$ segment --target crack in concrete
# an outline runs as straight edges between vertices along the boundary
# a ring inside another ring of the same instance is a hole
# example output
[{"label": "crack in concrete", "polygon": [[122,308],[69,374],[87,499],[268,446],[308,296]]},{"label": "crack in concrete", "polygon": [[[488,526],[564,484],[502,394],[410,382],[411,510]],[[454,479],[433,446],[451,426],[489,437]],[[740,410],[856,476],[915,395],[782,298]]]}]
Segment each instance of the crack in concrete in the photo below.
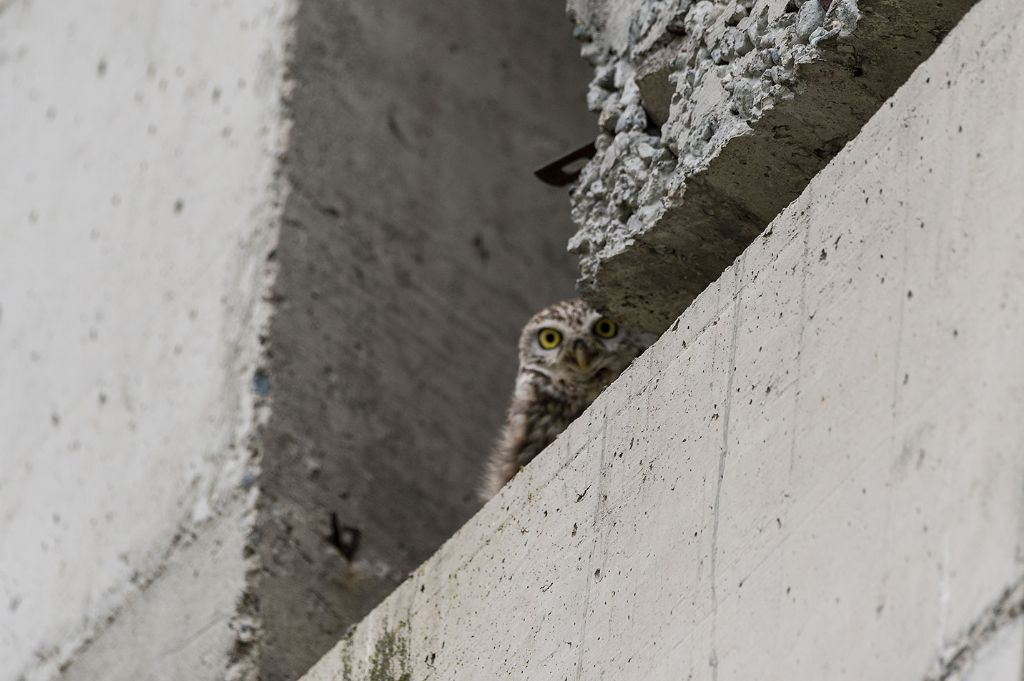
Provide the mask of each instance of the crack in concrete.
[{"label": "crack in concrete", "polygon": [[791,437],[789,451],[789,477],[792,478],[796,459],[797,437],[799,430],[799,414],[801,387],[801,379],[803,371],[803,361],[804,339],[808,322],[807,311],[807,286],[808,270],[810,266],[810,237],[811,225],[809,221],[804,221],[802,230],[803,244],[803,253],[799,262],[800,274],[799,317],[798,321],[799,331],[797,343],[795,387],[793,398],[793,407],[791,429]]},{"label": "crack in concrete", "polygon": [[714,509],[710,563],[710,579],[712,615],[711,626],[711,650],[709,662],[713,681],[718,680],[717,625],[718,597],[717,586],[717,561],[721,495],[726,462],[729,446],[729,436],[733,387],[736,367],[735,363],[739,329],[742,313],[744,258],[740,257],[736,263],[736,290],[733,295],[735,307],[729,354],[728,376],[726,384],[726,390],[723,406],[723,427],[722,444],[715,490]]},{"label": "crack in concrete", "polygon": [[960,673],[972,664],[978,653],[982,649],[1003,629],[1011,625],[1024,615],[1024,577],[1021,577],[1015,584],[1007,588],[997,602],[989,607],[951,644],[946,646],[946,653],[941,655],[935,672],[926,677],[923,681],[949,681],[959,677]]},{"label": "crack in concrete", "polygon": [[[608,414],[605,409],[601,419],[601,439],[597,481],[598,487],[591,528],[597,528],[600,517],[603,511],[603,482],[606,460]],[[588,577],[585,583],[585,591],[583,595],[583,615],[580,623],[579,636],[579,652],[577,658],[575,681],[582,681],[584,661],[586,650],[586,640],[589,617],[591,606],[590,595],[593,578]],[[593,574],[592,569],[596,555],[601,548],[602,536],[601,532],[595,532],[587,562],[586,574]],[[588,485],[583,495],[579,495],[577,502],[581,500],[592,485]],[[605,554],[608,546],[604,546]],[[603,560],[602,565],[607,561]]]}]

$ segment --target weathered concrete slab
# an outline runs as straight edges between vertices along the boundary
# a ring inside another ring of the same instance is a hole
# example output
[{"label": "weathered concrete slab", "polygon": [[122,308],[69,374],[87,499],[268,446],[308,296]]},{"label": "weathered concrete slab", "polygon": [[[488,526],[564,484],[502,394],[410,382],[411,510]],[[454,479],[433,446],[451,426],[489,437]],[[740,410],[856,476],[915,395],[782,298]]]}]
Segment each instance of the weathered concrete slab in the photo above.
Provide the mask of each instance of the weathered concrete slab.
[{"label": "weathered concrete slab", "polygon": [[563,247],[572,230],[563,192],[537,183],[531,169],[588,134],[590,116],[581,104],[589,77],[561,5],[542,0],[478,3],[309,0],[222,4],[107,0],[70,6],[53,0],[0,2],[0,146],[6,160],[0,174],[0,455],[0,681],[105,678],[293,681],[478,508],[474,492],[513,383],[517,331],[535,309],[572,293],[572,260]]},{"label": "weathered concrete slab", "polygon": [[580,256],[580,286],[585,297],[623,319],[660,332],[738,256],[934,49],[975,0],[830,0],[751,0],[611,2],[570,0],[570,11],[577,17],[585,54],[597,68],[588,100],[601,125],[595,159],[584,169],[573,197],[573,216],[579,228],[569,247]]},{"label": "weathered concrete slab", "polygon": [[[183,607],[175,593],[150,586],[169,570],[185,537],[219,525],[228,509],[247,502],[241,484],[249,458],[245,441],[255,422],[250,388],[270,275],[264,264],[276,236],[275,169],[287,125],[281,113],[287,4],[271,0],[235,4],[116,0],[82,3],[36,0],[0,3],[0,188],[0,583],[0,680],[48,679],[75,658],[107,680],[130,668],[151,670],[146,678],[185,678],[157,673],[166,660],[147,657],[185,637],[170,615]],[[245,567],[239,550],[224,557],[217,578],[189,588],[198,636],[234,638],[226,624],[202,632],[204,603],[233,603]],[[153,624],[164,613],[169,619],[161,640],[108,650],[103,658],[77,655],[116,618]],[[247,534],[247,527],[232,510],[232,538],[236,547]],[[211,661],[205,673],[186,678],[219,680],[225,671]]]},{"label": "weathered concrete slab", "polygon": [[249,537],[242,529],[253,525],[245,500],[236,500],[212,519],[172,542],[159,572],[135,584],[105,628],[65,666],[60,678],[65,681],[129,681],[182,680],[241,681],[248,678],[255,666],[257,621],[252,601],[254,595],[252,574],[259,566],[245,558]]},{"label": "weathered concrete slab", "polygon": [[851,143],[596,404],[305,677],[306,681],[349,679],[780,679],[847,678],[865,679],[1020,678],[1020,617],[1024,604],[1024,357],[1019,350],[1024,331],[1024,153],[1024,111],[1007,93],[1024,89],[1024,8],[1014,0],[983,0],[933,57]]}]

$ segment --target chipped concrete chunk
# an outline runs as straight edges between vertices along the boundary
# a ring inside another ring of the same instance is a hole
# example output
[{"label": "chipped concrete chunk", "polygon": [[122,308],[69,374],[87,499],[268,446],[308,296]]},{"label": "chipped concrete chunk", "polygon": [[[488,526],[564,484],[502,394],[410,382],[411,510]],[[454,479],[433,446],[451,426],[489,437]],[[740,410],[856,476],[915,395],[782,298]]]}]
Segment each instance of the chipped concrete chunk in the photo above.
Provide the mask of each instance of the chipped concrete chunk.
[{"label": "chipped concrete chunk", "polygon": [[572,199],[572,215],[579,229],[568,245],[580,258],[580,288],[587,299],[626,321],[656,331],[663,330],[807,184],[926,57],[975,1],[952,0],[938,5],[930,0],[665,0],[569,0],[569,10],[577,23],[584,54],[596,67],[587,103],[599,117],[598,154],[582,173]]}]

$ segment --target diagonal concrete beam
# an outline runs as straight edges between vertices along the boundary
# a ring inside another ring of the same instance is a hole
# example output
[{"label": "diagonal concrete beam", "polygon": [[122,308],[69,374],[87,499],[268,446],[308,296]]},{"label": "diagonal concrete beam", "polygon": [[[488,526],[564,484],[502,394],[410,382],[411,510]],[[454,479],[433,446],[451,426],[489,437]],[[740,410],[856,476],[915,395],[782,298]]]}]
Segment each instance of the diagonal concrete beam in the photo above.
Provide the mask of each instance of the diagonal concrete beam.
[{"label": "diagonal concrete beam", "polygon": [[954,672],[963,680],[1019,678],[1022,662],[1019,584],[1024,574],[1024,357],[1019,350],[1024,331],[1024,237],[1023,99],[1010,95],[1024,90],[1024,7],[1015,0],[983,0],[924,67],[744,253],[575,424],[304,677],[305,681],[537,679],[893,679],[919,681]]}]

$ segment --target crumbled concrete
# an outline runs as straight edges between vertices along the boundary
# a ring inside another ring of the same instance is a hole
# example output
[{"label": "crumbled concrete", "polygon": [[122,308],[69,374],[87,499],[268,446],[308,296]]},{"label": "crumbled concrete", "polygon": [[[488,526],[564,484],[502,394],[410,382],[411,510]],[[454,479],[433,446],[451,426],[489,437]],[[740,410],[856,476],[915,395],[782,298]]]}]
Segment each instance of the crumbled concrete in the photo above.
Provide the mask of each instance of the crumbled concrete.
[{"label": "crumbled concrete", "polygon": [[[217,603],[217,618],[228,615],[243,571],[241,552],[227,551],[207,582],[188,584],[186,537],[196,535],[194,547],[209,546],[208,530],[236,548],[248,532],[235,507],[252,501],[241,487],[249,461],[247,441],[258,418],[250,388],[271,273],[266,260],[275,242],[278,212],[275,170],[287,127],[280,108],[288,3],[266,0],[231,5],[160,0],[98,0],[86,3],[34,0],[4,3],[0,17],[0,188],[0,310],[0,681],[50,679],[64,667],[104,671],[85,677],[110,679],[128,668],[153,670],[133,678],[220,680],[223,669],[200,675],[170,673],[187,654],[172,647],[194,639],[192,650],[216,650],[225,634],[207,609]],[[93,647],[109,629],[137,626],[137,640],[127,647]],[[179,594],[160,584],[166,578],[184,586]],[[158,639],[143,646],[144,631]],[[166,630],[154,626],[166,614]]]},{"label": "crumbled concrete", "polygon": [[655,0],[625,3],[569,2],[587,58],[596,66],[587,104],[599,117],[598,154],[584,169],[574,193],[572,215],[579,228],[569,248],[580,257],[580,286],[586,298],[626,321],[660,332],[763,230],[928,55],[975,1],[879,0]]},{"label": "crumbled concrete", "polygon": [[402,655],[385,678],[486,679],[926,679],[970,658],[957,672],[964,679],[1018,679],[1021,671],[1020,586],[1024,581],[1024,357],[1019,350],[1024,331],[1024,192],[1024,157],[1012,141],[1024,138],[1023,103],[1005,95],[1024,89],[1024,7],[1015,0],[984,0],[908,84],[738,259],[584,415],[303,678],[307,681],[369,678],[375,651],[401,631]]}]

